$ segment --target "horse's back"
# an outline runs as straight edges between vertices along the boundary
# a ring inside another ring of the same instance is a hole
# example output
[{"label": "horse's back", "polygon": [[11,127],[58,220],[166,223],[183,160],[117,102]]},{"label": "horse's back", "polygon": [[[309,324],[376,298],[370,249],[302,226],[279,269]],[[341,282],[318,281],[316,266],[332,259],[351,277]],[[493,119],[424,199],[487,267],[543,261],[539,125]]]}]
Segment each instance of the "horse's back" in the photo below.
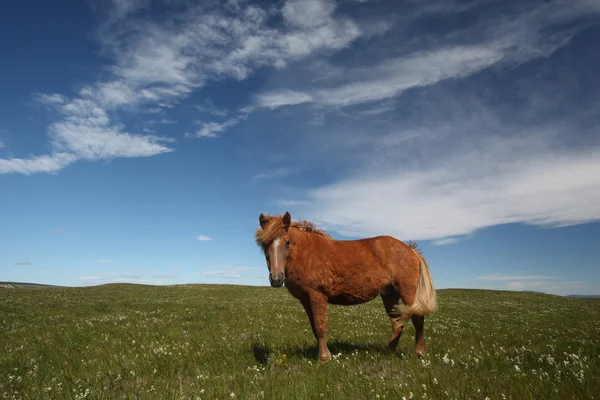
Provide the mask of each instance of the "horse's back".
[{"label": "horse's back", "polygon": [[362,250],[368,252],[373,256],[382,261],[383,264],[395,264],[403,260],[408,258],[412,259],[413,253],[409,246],[403,242],[391,236],[384,235],[374,237],[361,239],[353,241],[348,241],[345,243],[349,244],[353,242],[354,246],[344,246],[346,251],[351,247],[362,248]]},{"label": "horse's back", "polygon": [[317,289],[327,295],[331,302],[337,304],[359,304],[375,297],[383,290],[392,287],[398,290],[406,284],[406,277],[409,277],[409,285],[413,284],[414,271],[419,271],[413,267],[419,265],[417,256],[407,245],[395,238],[386,235],[354,240],[331,240],[315,235],[310,236],[310,240],[303,242],[302,250],[294,254],[293,264],[287,273],[293,284],[300,287]]},{"label": "horse's back", "polygon": [[410,246],[392,236],[382,235],[376,237],[368,238],[359,240],[361,246],[369,250],[371,263],[369,269],[378,270],[378,275],[385,277],[384,282],[392,285],[398,289],[402,286],[416,287],[418,280],[418,276],[420,269],[420,259],[418,255]]}]

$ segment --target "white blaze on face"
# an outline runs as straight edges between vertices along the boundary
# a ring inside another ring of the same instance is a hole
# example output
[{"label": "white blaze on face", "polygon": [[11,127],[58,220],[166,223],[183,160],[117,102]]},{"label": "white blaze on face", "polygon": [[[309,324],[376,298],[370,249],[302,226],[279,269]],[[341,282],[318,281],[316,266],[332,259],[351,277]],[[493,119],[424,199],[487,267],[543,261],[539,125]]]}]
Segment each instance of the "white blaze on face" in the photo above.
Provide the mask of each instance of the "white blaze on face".
[{"label": "white blaze on face", "polygon": [[274,251],[273,252],[274,264],[276,268],[277,266],[277,257],[278,247],[280,240],[278,237],[277,239],[275,239],[271,246],[272,246]]}]

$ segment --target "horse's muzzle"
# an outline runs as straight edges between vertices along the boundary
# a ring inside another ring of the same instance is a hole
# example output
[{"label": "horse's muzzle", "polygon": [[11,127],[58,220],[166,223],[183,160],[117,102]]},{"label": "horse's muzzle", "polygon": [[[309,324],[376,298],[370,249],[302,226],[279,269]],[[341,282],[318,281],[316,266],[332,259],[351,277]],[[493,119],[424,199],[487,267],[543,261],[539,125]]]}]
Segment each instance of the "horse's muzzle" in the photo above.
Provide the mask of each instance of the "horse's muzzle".
[{"label": "horse's muzzle", "polygon": [[269,280],[272,287],[280,287],[284,284],[285,277],[284,273],[274,273],[269,274]]}]

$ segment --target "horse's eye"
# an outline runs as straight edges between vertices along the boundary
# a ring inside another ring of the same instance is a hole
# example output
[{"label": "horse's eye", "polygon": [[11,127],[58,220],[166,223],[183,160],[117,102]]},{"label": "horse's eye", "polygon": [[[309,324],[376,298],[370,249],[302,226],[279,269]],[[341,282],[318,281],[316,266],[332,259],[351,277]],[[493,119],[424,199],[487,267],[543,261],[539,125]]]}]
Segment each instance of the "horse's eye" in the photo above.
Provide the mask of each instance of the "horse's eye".
[{"label": "horse's eye", "polygon": [[289,247],[290,244],[290,240],[287,240],[285,244],[286,247]]}]

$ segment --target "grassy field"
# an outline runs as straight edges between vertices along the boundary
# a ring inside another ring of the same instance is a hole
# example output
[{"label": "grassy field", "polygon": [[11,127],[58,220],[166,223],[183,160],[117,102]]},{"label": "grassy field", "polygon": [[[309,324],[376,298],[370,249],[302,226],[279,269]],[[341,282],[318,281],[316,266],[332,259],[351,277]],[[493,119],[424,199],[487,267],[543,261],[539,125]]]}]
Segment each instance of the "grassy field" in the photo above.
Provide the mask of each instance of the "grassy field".
[{"label": "grassy field", "polygon": [[316,344],[300,304],[283,289],[218,285],[192,285],[161,287],[119,284],[85,288],[50,288],[42,290],[0,289],[0,397],[35,399],[274,399],[423,399],[585,399],[600,398],[600,301],[596,299],[575,299],[540,294],[475,290],[439,290],[440,311],[425,321],[427,355],[421,360],[412,359],[414,329],[411,323],[406,328],[397,353],[388,353],[385,348],[391,329],[380,300],[354,307],[329,306],[328,337],[334,360],[323,364],[316,362]]}]

